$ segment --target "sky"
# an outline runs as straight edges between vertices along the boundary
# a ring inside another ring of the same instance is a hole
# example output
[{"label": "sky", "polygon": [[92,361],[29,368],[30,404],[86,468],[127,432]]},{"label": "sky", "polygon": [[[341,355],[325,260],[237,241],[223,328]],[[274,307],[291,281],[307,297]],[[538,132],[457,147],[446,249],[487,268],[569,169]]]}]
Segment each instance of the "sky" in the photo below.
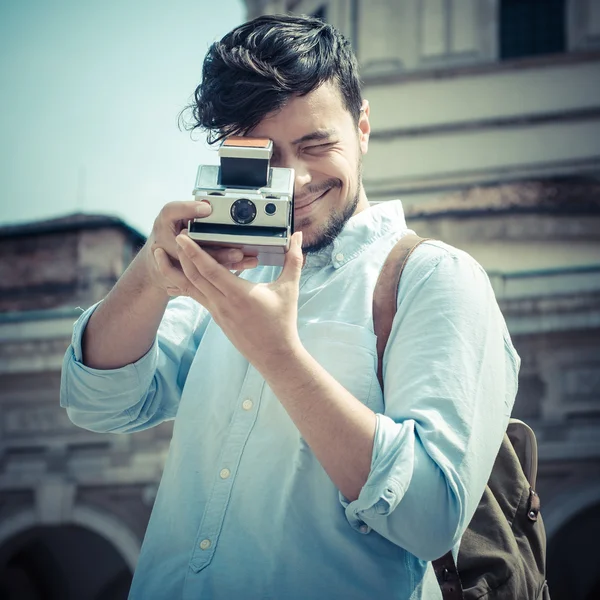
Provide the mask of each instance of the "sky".
[{"label": "sky", "polygon": [[241,0],[106,0],[23,0],[0,3],[0,225],[58,217],[78,212],[117,216],[147,236],[161,207],[171,200],[190,200],[198,164],[219,162],[215,151],[207,146],[203,134],[178,130],[178,115],[191,99],[201,77],[202,62],[209,45],[245,19],[245,6]]}]

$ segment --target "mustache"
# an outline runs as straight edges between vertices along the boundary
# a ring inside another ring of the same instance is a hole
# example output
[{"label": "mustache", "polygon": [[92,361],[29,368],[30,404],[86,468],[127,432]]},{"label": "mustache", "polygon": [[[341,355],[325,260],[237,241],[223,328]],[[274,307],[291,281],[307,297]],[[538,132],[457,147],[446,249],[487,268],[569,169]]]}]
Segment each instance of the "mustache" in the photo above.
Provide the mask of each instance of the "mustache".
[{"label": "mustache", "polygon": [[341,188],[343,183],[338,179],[332,178],[313,186],[309,185],[304,187],[302,191],[302,195],[294,199],[299,202],[306,198],[311,197],[316,197],[328,190],[332,188]]}]

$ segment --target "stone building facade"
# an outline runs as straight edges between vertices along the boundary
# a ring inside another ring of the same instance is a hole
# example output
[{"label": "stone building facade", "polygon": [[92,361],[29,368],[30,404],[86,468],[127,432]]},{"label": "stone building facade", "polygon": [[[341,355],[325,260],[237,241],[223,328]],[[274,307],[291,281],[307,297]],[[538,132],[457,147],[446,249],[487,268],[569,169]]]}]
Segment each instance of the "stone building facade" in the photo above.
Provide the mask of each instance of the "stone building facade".
[{"label": "stone building facade", "polygon": [[[538,484],[548,536],[548,570],[553,600],[594,600],[600,597],[599,552],[596,541],[600,538],[600,176],[600,2],[589,0],[246,0],[249,16],[286,12],[314,14],[339,27],[352,41],[361,64],[365,97],[370,100],[373,131],[363,177],[371,202],[402,198],[410,226],[423,236],[440,238],[471,253],[487,270],[523,363],[515,414],[532,425],[538,437],[540,462]],[[71,598],[97,600],[125,598],[170,440],[170,424],[128,436],[89,433],[71,425],[58,403],[60,366],[79,307],[86,307],[105,295],[132,258],[144,238],[123,223],[110,217],[77,215],[53,221],[0,228],[0,596],[12,599]]]},{"label": "stone building facade", "polygon": [[553,600],[593,600],[600,598],[599,551],[600,525],[600,1],[583,0],[245,0],[250,17],[284,12],[314,15],[336,26],[351,40],[361,66],[363,96],[370,101],[372,132],[369,152],[364,161],[364,182],[370,202],[402,198],[410,226],[423,236],[439,238],[469,252],[487,269],[522,362],[519,393],[514,413],[532,425],[539,439],[539,489],[548,536],[548,573]]},{"label": "stone building facade", "polygon": [[117,219],[103,216],[75,215],[67,218],[0,228],[0,598],[11,600],[125,600],[171,437],[170,423],[133,436],[95,434],[73,426],[58,404],[62,358],[70,340],[73,324],[83,308],[89,306],[106,295],[146,239]]}]

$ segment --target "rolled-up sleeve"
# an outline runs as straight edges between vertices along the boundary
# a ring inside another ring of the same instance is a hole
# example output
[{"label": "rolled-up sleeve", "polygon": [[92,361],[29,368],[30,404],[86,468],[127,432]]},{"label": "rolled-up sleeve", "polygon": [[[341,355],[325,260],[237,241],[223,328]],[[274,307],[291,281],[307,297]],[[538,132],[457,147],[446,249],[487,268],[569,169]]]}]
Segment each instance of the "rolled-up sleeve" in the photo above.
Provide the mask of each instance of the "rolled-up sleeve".
[{"label": "rolled-up sleeve", "polygon": [[436,242],[427,242],[416,250],[401,279],[398,309],[383,360],[385,411],[378,415],[370,474],[358,498],[352,502],[339,495],[349,523],[360,532],[367,533],[372,529],[423,560],[436,559],[458,544],[481,498],[506,429],[516,394],[520,360],[513,346],[487,276],[479,264],[466,254]]},{"label": "rolled-up sleeve", "polygon": [[61,376],[60,405],[65,408],[72,422],[83,428],[99,432],[131,432],[151,427],[161,422],[175,417],[187,374],[209,317],[205,309],[189,298],[177,298],[170,301],[161,323],[154,343],[147,353],[134,363],[115,369],[100,370],[86,366],[82,361],[82,337],[89,320],[99,303],[86,310],[74,325],[71,343],[65,354]]}]

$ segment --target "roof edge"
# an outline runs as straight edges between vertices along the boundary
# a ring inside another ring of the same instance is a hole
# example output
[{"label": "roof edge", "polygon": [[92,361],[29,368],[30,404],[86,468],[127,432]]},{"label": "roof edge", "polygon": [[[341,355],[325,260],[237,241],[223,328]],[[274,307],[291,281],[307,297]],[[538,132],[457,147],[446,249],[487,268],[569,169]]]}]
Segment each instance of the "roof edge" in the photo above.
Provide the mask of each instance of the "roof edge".
[{"label": "roof edge", "polygon": [[106,228],[122,229],[130,237],[145,243],[147,237],[122,219],[112,215],[72,213],[54,219],[30,221],[0,226],[0,238],[21,237],[36,235],[68,232],[86,230],[94,230]]}]

